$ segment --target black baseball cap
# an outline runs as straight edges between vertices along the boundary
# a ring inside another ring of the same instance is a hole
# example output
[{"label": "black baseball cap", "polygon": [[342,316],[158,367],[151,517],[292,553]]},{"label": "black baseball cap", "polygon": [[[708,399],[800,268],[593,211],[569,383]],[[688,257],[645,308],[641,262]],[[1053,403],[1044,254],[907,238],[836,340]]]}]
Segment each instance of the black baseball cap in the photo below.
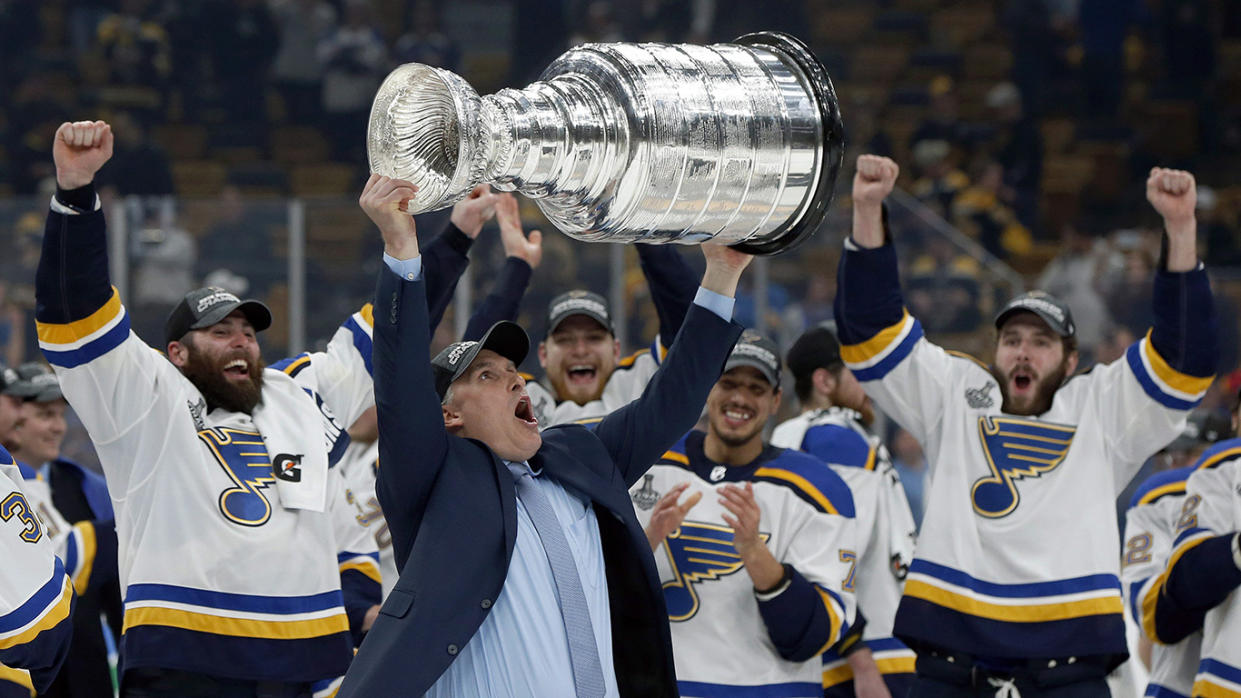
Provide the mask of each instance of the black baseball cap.
[{"label": "black baseball cap", "polygon": [[442,400],[453,382],[462,376],[479,352],[485,349],[491,350],[513,361],[514,365],[520,365],[528,353],[530,341],[527,334],[518,324],[507,321],[500,321],[493,325],[480,341],[464,341],[451,344],[434,357],[432,361],[436,392]]},{"label": "black baseball cap", "polygon": [[1180,434],[1163,450],[1174,452],[1188,451],[1199,446],[1212,444],[1225,439],[1232,438],[1233,434],[1230,414],[1220,410],[1199,407],[1194,409],[1188,414],[1185,425]]},{"label": "black baseball cap", "polygon": [[1065,338],[1074,337],[1076,328],[1068,304],[1045,292],[1036,290],[1021,294],[1009,301],[997,315],[995,319],[995,328],[1000,329],[1010,316],[1019,312],[1031,312],[1038,316],[1058,335]]},{"label": "black baseball cap", "polygon": [[166,343],[179,340],[191,330],[206,328],[219,323],[235,310],[241,310],[256,332],[267,329],[272,324],[272,315],[267,306],[258,300],[252,299],[241,300],[235,294],[218,287],[204,287],[189,291],[173,309],[166,320],[165,331]]},{"label": "black baseball cap", "polygon": [[774,342],[752,330],[746,330],[737,341],[725,364],[724,373],[739,366],[749,366],[759,370],[774,388],[780,388],[781,366],[778,348]]},{"label": "black baseball cap", "polygon": [[585,290],[578,289],[563,293],[553,298],[548,307],[547,333],[551,335],[560,323],[569,317],[577,315],[584,315],[598,322],[610,333],[615,334],[611,320],[608,302],[602,295]]},{"label": "black baseball cap", "polygon": [[0,394],[9,394],[9,387],[16,383],[19,379],[17,372],[13,369],[9,367],[2,361],[0,361]]},{"label": "black baseball cap", "polygon": [[27,362],[14,369],[17,380],[5,388],[5,393],[29,402],[47,403],[63,399],[63,395],[57,378],[50,368],[36,362]]},{"label": "black baseball cap", "polygon": [[811,374],[818,368],[826,368],[833,369],[844,364],[838,339],[831,329],[823,325],[819,325],[808,330],[795,341],[787,353],[786,360],[790,370],[795,378],[799,380]]}]

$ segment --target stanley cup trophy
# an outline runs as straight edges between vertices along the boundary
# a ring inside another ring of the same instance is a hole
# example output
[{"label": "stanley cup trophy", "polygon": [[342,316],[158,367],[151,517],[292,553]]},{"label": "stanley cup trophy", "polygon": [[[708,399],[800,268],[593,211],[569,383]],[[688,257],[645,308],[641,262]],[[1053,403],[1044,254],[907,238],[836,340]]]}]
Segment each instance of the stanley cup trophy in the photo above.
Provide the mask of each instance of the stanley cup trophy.
[{"label": "stanley cup trophy", "polygon": [[481,182],[531,197],[554,225],[573,238],[589,241],[664,243],[722,242],[751,254],[776,254],[810,237],[825,216],[842,160],[844,141],[838,103],[826,70],[804,43],[784,33],[762,32],[742,36],[733,43],[708,46],[657,44],[588,44],[571,49],[548,67],[539,80],[522,90],[506,89],[481,98],[461,77],[444,70],[410,62],[392,72],[379,89],[372,108],[367,136],[371,171],[410,181],[420,187],[410,213],[441,209],[456,203]]}]

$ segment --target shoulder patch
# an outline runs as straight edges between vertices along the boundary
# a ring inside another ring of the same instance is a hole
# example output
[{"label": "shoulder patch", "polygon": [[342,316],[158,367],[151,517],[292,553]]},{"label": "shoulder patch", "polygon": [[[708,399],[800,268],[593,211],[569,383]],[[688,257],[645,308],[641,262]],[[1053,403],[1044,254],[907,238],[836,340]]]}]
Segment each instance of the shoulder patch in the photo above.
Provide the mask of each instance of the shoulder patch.
[{"label": "shoulder patch", "polygon": [[855,514],[852,495],[845,481],[823,462],[812,456],[796,451],[785,449],[781,455],[769,461],[755,471],[753,479],[787,487],[799,497],[822,512],[852,518]]},{"label": "shoulder patch", "polygon": [[1186,492],[1187,482],[1189,477],[1195,469],[1194,465],[1184,467],[1156,473],[1145,480],[1137,489],[1131,499],[1130,508],[1141,505],[1151,504],[1165,496],[1172,495],[1182,495]]},{"label": "shoulder patch", "polygon": [[870,443],[859,433],[848,427],[832,424],[822,424],[809,427],[806,431],[801,446],[802,450],[827,463],[837,464],[873,470],[876,462],[875,452]]},{"label": "shoulder patch", "polygon": [[280,360],[269,366],[272,369],[283,372],[291,377],[295,377],[302,371],[310,365],[311,359],[309,353],[304,352],[296,356]]}]

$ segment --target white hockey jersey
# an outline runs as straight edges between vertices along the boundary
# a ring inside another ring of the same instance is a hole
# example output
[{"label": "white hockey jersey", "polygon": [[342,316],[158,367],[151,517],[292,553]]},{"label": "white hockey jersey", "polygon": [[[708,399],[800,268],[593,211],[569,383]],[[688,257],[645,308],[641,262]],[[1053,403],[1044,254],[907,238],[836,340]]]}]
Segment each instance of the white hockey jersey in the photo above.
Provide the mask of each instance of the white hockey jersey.
[{"label": "white hockey jersey", "polygon": [[1125,518],[1125,545],[1122,553],[1121,576],[1127,607],[1136,623],[1153,642],[1146,695],[1184,698],[1190,695],[1198,665],[1202,636],[1200,631],[1173,645],[1159,643],[1153,628],[1153,618],[1144,616],[1142,609],[1148,605],[1144,600],[1152,594],[1158,594],[1160,575],[1165,568],[1172,552],[1177,526],[1185,501],[1187,481],[1194,470],[1193,465],[1155,474],[1144,482],[1135,493]]},{"label": "white hockey jersey", "polygon": [[[820,654],[841,639],[854,620],[857,553],[852,499],[845,483],[822,463],[802,453],[769,447],[752,465],[732,467],[710,463],[702,453],[703,432],[691,432],[661,458],[631,491],[639,522],[646,527],[657,499],[679,483],[691,483],[683,498],[700,491],[704,496],[655,553],[669,615],[677,675],[682,696],[754,695],[822,697]],[[751,483],[762,513],[760,531],[774,557],[797,571],[791,586],[772,600],[759,601],[732,543],[733,531],[721,517],[727,510],[718,503],[717,489],[726,484]],[[797,638],[784,657],[773,638],[789,636],[789,628],[805,629],[808,622],[816,628]]]},{"label": "white hockey jersey", "polygon": [[[916,525],[905,494],[886,448],[861,425],[859,413],[841,406],[825,409],[808,411],[777,426],[771,437],[772,445],[806,452],[827,463],[848,485],[854,500],[856,529],[859,540],[856,596],[859,612],[867,619],[862,638],[871,650],[878,668],[888,682],[907,681],[913,673],[916,654],[891,634],[908,567],[913,559]],[[823,655],[823,687],[828,690],[851,681],[854,673],[847,661],[833,649]]]},{"label": "white hockey jersey", "polygon": [[1211,380],[1177,373],[1154,351],[1148,336],[1131,346],[1126,360],[1099,366],[1066,382],[1056,393],[1050,411],[1035,418],[1002,414],[999,387],[987,367],[971,358],[947,352],[923,338],[920,325],[910,315],[864,344],[841,347],[843,357],[877,405],[920,440],[930,464],[928,508],[896,623],[896,636],[977,656],[1022,658],[1126,654],[1119,575],[1119,539],[1113,502],[1144,460],[1179,434],[1187,411],[1205,394]]},{"label": "white hockey jersey", "polygon": [[356,521],[372,535],[378,550],[379,569],[381,574],[383,594],[385,599],[397,581],[398,576],[392,544],[392,539],[376,496],[375,488],[378,464],[378,441],[367,443],[351,443],[338,465],[346,488],[346,501],[352,507]]},{"label": "white hockey jersey", "polygon": [[[329,467],[319,507],[290,508],[282,504],[281,481],[297,482],[303,452],[334,463],[348,442],[338,421],[349,424],[374,401],[369,372],[370,346],[369,306],[349,319],[322,353],[304,354],[264,371],[264,404],[252,415],[207,409],[202,395],[179,370],[130,331],[128,316],[114,288],[111,298],[90,316],[67,324],[38,323],[40,346],[57,373],[63,392],[91,435],[106,474],[116,516],[119,571],[125,611],[121,652],[125,667],[153,666],[257,680],[310,681],[343,675],[353,652],[342,586],[354,572],[374,581],[378,604],[378,573],[373,540],[360,526],[354,540],[342,540],[334,515],[353,523],[338,471]],[[261,434],[256,422],[263,413],[278,431]],[[293,448],[289,453],[272,453],[272,449]]]},{"label": "white hockey jersey", "polygon": [[0,689],[19,687],[31,693],[46,689],[55,676],[55,671],[67,654],[72,632],[73,588],[36,508],[24,492],[24,479],[7,451],[0,447],[0,560],[0,647]]},{"label": "white hockey jersey", "polygon": [[[1177,544],[1169,564],[1174,567],[1188,550],[1216,536],[1232,536],[1241,529],[1241,439],[1235,439],[1216,445],[1224,448],[1217,458],[1203,460],[1188,480],[1186,506],[1179,522]],[[1209,698],[1241,696],[1241,589],[1234,589],[1224,600],[1206,613],[1203,625],[1201,655],[1194,682],[1192,696]],[[1234,565],[1241,567],[1234,547]]]},{"label": "white hockey jersey", "polygon": [[666,352],[657,339],[651,346],[622,359],[609,378],[599,399],[580,405],[570,400],[559,400],[554,394],[552,388],[534,380],[532,376],[527,376],[527,391],[541,430],[559,424],[602,418],[639,397],[658,369],[663,356]]}]

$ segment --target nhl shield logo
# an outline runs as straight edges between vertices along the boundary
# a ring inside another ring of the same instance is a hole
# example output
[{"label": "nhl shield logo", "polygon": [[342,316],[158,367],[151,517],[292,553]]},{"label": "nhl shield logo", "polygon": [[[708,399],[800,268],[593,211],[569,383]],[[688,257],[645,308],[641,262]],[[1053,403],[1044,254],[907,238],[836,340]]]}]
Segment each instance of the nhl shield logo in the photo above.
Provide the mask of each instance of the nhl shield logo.
[{"label": "nhl shield logo", "polygon": [[647,511],[653,508],[659,499],[660,493],[655,490],[652,485],[654,475],[648,474],[644,476],[644,481],[641,488],[631,496],[634,503],[640,510]]}]

